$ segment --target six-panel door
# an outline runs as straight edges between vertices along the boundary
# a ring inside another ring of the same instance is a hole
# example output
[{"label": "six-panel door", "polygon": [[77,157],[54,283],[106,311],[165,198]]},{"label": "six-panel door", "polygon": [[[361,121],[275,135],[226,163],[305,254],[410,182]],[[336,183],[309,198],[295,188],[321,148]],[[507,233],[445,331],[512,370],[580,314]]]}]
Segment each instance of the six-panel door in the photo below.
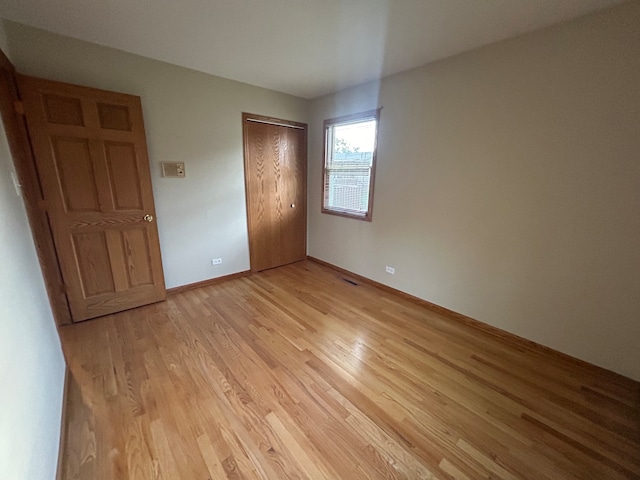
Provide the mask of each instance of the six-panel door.
[{"label": "six-panel door", "polygon": [[139,97],[21,76],[19,85],[40,179],[73,319],[79,321],[162,300],[166,296],[161,260],[141,105]]}]

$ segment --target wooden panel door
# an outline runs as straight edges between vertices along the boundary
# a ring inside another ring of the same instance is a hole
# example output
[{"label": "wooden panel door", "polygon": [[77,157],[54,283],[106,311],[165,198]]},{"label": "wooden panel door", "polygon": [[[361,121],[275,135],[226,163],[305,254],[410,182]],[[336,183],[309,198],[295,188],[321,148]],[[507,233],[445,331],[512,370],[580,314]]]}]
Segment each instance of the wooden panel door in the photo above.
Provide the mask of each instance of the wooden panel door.
[{"label": "wooden panel door", "polygon": [[84,320],[162,300],[166,295],[162,268],[141,105],[139,97],[21,76],[19,84],[29,131],[73,320]]},{"label": "wooden panel door", "polygon": [[306,259],[306,152],[307,146],[306,125],[298,123],[243,113],[243,126],[245,153],[245,171],[250,248],[251,270],[259,271]]}]

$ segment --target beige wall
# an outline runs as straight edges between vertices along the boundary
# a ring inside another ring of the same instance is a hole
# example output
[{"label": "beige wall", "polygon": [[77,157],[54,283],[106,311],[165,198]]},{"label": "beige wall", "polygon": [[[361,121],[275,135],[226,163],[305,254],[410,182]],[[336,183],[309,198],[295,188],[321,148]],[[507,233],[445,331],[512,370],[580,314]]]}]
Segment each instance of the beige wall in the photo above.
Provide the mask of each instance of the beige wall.
[{"label": "beige wall", "polygon": [[[310,114],[307,101],[56,35],[9,22],[4,23],[11,55],[22,73],[141,95],[144,109],[167,285],[171,287],[243,270],[249,267],[244,196],[240,115],[244,111],[304,121],[310,118],[309,185],[309,254],[517,334],[640,380],[638,285],[640,281],[640,188],[640,108],[640,4],[633,2],[553,28],[494,45],[312,102]],[[322,119],[370,109],[383,105],[378,170],[373,223],[368,223],[319,214]],[[161,179],[159,161],[185,161],[187,179]],[[213,256],[225,259],[219,268],[209,265]],[[384,273],[385,264],[397,268],[394,277]]]},{"label": "beige wall", "polygon": [[[54,323],[22,199],[17,193],[10,175],[14,170],[3,126],[0,120],[0,258],[3,262],[0,271],[0,478],[20,480],[50,480],[55,477],[60,433],[64,371],[64,360]],[[0,48],[7,54],[6,44],[0,27]]]},{"label": "beige wall", "polygon": [[[165,276],[169,288],[249,269],[248,241],[245,204],[241,115],[243,111],[305,122],[308,114],[308,101],[295,97],[190,70],[5,21],[8,42],[17,69],[24,74],[133,94],[141,97],[145,119]],[[160,174],[161,161],[183,161],[186,167],[186,179],[164,179]],[[224,263],[214,268],[211,264],[211,258],[222,258]]]},{"label": "beige wall", "polygon": [[[309,254],[453,310],[636,379],[640,379],[640,7],[639,1],[552,28],[497,44],[370,84],[318,99],[312,105],[309,153]],[[373,223],[320,214],[322,119],[371,109],[382,106]],[[396,268],[394,277],[385,273],[385,264]]]}]

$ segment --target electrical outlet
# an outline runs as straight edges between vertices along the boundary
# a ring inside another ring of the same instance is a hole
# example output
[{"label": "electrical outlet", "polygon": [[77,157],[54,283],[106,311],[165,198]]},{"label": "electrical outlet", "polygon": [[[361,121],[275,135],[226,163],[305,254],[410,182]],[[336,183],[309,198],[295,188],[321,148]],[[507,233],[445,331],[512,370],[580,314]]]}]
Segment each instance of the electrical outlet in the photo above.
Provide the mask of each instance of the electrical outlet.
[{"label": "electrical outlet", "polygon": [[222,258],[211,259],[211,265],[213,266],[218,265],[222,263]]},{"label": "electrical outlet", "polygon": [[386,266],[385,271],[386,269],[386,272],[393,275],[394,273],[395,275],[395,268],[390,266]]}]

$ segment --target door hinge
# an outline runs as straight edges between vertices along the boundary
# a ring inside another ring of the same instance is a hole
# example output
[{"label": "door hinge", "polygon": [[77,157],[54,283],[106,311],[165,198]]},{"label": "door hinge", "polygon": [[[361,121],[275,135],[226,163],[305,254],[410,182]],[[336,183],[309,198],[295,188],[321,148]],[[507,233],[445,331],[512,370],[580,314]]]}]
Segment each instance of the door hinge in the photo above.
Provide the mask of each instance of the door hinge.
[{"label": "door hinge", "polygon": [[22,101],[15,101],[14,104],[14,108],[16,112],[17,113],[24,116],[25,115],[24,110],[24,105]]}]

